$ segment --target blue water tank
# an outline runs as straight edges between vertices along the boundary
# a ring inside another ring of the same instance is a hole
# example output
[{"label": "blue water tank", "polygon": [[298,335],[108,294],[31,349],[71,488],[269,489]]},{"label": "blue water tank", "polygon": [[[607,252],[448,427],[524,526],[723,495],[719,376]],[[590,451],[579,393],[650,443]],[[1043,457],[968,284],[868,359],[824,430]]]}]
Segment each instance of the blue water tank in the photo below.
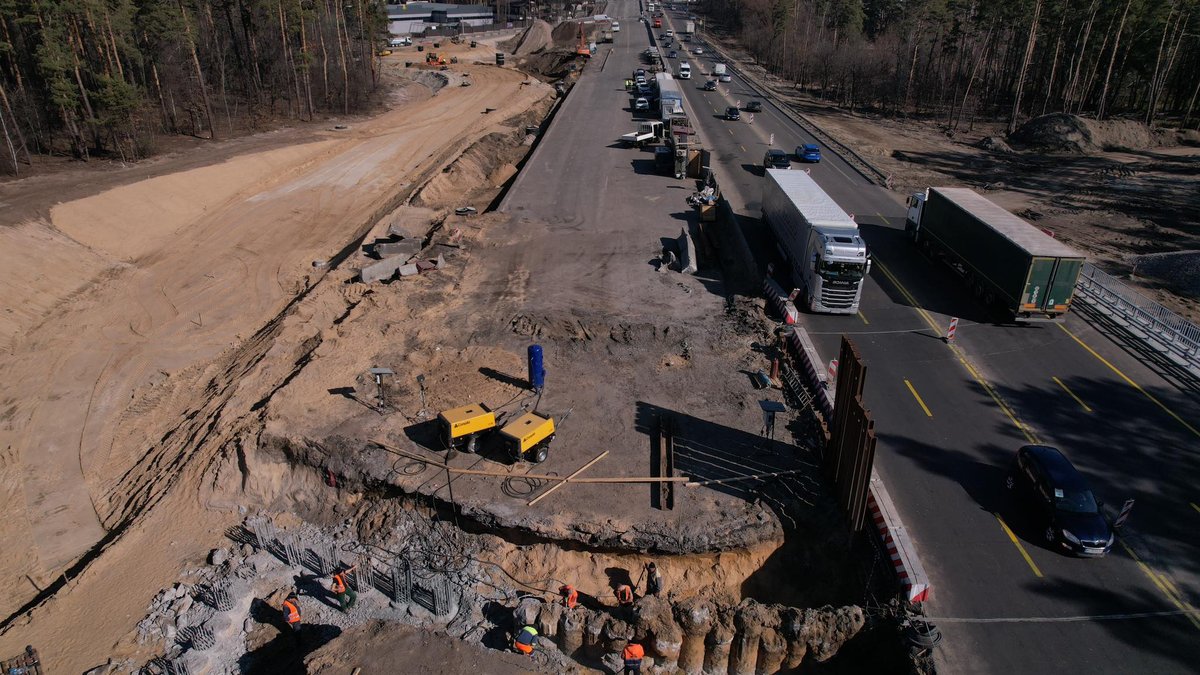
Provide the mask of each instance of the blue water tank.
[{"label": "blue water tank", "polygon": [[541,345],[529,345],[527,352],[528,366],[528,379],[530,384],[533,389],[539,391],[543,389],[545,380],[545,370],[543,364],[543,350]]}]

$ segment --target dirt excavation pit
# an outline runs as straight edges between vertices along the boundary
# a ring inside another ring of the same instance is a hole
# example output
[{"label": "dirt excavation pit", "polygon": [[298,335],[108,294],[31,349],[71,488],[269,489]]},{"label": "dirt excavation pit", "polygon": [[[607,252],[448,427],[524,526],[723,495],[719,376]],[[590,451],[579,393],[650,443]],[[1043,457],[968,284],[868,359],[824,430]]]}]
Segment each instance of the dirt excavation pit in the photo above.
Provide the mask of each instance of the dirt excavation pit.
[{"label": "dirt excavation pit", "polygon": [[[151,667],[185,664],[190,672],[338,672],[329,668],[385,664],[387,656],[412,658],[395,645],[427,645],[427,654],[447,658],[415,664],[405,672],[464,672],[455,664],[478,663],[484,672],[621,672],[620,651],[633,640],[646,648],[648,673],[774,673],[825,664],[838,672],[884,672],[904,661],[886,625],[854,605],[828,605],[806,609],[771,602],[806,569],[792,565],[756,598],[742,590],[778,550],[775,545],[713,554],[650,556],[636,552],[605,552],[474,532],[450,510],[431,507],[429,502],[347,490],[309,467],[281,465],[254,479],[274,483],[296,500],[284,512],[252,515],[228,531],[228,544],[212,550],[205,564],[186,570],[179,582],[156,595],[134,638],[119,647],[111,672],[131,672],[142,653],[164,653]],[[354,605],[344,613],[323,581],[333,570],[351,567],[347,582],[359,594]],[[304,615],[298,650],[278,608],[294,588]],[[514,627],[535,626],[539,645],[532,657],[517,656],[510,650]],[[647,596],[644,563],[655,561],[664,579],[662,592]],[[637,588],[633,605],[618,606],[613,590],[622,583]],[[558,590],[567,583],[579,590],[579,606],[566,608]]]},{"label": "dirt excavation pit", "polygon": [[[791,413],[768,439],[759,405],[779,392],[756,390],[751,375],[769,367],[774,327],[759,299],[713,292],[717,279],[661,273],[645,264],[635,303],[594,289],[540,294],[536,289],[556,251],[543,234],[572,227],[493,211],[521,165],[553,103],[550,87],[507,69],[462,88],[463,74],[407,69],[418,89],[392,98],[403,109],[335,131],[301,148],[235,161],[269,171],[254,184],[228,176],[209,204],[182,204],[162,230],[134,239],[86,225],[79,215],[98,202],[59,204],[57,220],[77,225],[75,238],[58,232],[50,243],[110,275],[78,294],[69,283],[52,290],[73,296],[59,323],[43,325],[26,316],[34,337],[13,341],[12,355],[36,358],[42,349],[89,356],[70,363],[89,377],[46,384],[45,401],[89,416],[83,437],[72,424],[69,461],[105,469],[88,477],[103,487],[105,518],[124,528],[84,567],[29,615],[16,617],[3,640],[42,645],[55,669],[81,672],[111,657],[98,673],[229,672],[388,672],[405,658],[405,672],[619,672],[619,651],[632,640],[646,646],[650,672],[762,673],[818,668],[834,672],[887,672],[908,663],[895,631],[895,605],[865,610],[859,603],[895,592],[875,551],[850,535],[818,465],[813,420]],[[447,450],[439,436],[438,412],[483,403],[505,423],[531,411],[554,418],[555,434],[544,462],[517,461],[490,434],[471,452]],[[340,566],[357,566],[347,577],[358,602],[344,613],[328,590],[328,576]],[[535,343],[545,351],[546,387],[535,392],[528,381],[526,350]],[[523,625],[538,627],[539,647],[532,658],[511,653],[512,634]],[[253,257],[275,254],[259,271],[212,244],[223,232]],[[299,647],[280,609],[294,589],[304,616]],[[666,589],[648,597],[643,565],[658,563]],[[45,374],[0,361],[16,386]],[[563,583],[579,589],[581,605],[567,610],[557,596]],[[637,602],[619,607],[614,592],[623,583],[636,588]],[[9,419],[56,420],[49,408],[12,415]],[[222,264],[248,275],[209,290],[227,271]],[[131,204],[131,190],[119,188],[102,198]],[[197,174],[152,182],[186,186]],[[656,239],[645,243],[647,257],[662,250]],[[253,304],[241,300],[251,288],[263,295]],[[13,522],[38,521],[18,508]],[[40,230],[13,230],[31,241]],[[121,617],[141,615],[134,630]],[[210,220],[229,225],[210,235]]]}]

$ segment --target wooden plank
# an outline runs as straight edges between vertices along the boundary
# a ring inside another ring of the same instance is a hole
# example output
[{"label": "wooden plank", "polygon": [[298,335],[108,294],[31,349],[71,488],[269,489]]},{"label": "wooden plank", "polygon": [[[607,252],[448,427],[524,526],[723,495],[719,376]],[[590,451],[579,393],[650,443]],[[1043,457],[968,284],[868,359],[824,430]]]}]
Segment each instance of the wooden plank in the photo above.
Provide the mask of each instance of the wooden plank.
[{"label": "wooden plank", "polygon": [[559,482],[526,504],[531,507],[556,490],[562,487],[578,475],[605,457],[610,451],[605,450],[590,461],[565,478],[564,480]]},{"label": "wooden plank", "polygon": [[[504,478],[516,477],[559,482],[566,480],[565,477],[552,475],[520,474],[509,472],[475,470],[454,468],[430,458],[400,449],[378,440],[372,440],[371,442],[393,453],[424,462],[431,466],[457,474]],[[576,483],[596,483],[609,484],[632,483],[650,483],[667,481],[685,483],[690,479],[683,476],[674,478],[652,477],[618,477],[596,478],[580,478],[575,480]]]}]

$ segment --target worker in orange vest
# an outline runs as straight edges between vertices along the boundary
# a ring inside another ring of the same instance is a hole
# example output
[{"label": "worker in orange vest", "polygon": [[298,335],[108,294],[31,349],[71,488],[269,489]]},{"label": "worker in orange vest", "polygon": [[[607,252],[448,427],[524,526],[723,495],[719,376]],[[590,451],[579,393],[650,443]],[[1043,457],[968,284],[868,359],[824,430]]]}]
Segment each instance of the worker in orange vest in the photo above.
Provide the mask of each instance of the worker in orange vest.
[{"label": "worker in orange vest", "polygon": [[349,587],[346,581],[345,575],[354,570],[356,566],[351,567],[337,572],[331,575],[330,591],[338,598],[340,609],[344,612],[348,611],[356,602],[357,598],[357,593]]},{"label": "worker in orange vest", "polygon": [[299,641],[301,628],[301,614],[299,606],[297,594],[292,591],[283,602],[282,611],[284,619],[294,635],[296,636],[296,640]]},{"label": "worker in orange vest", "polygon": [[563,599],[565,606],[569,609],[574,609],[578,603],[578,591],[571,585],[567,584],[560,587],[559,592]]},{"label": "worker in orange vest", "polygon": [[623,650],[622,654],[625,675],[630,675],[640,673],[645,652],[641,644],[634,643],[629,643]]},{"label": "worker in orange vest", "polygon": [[526,625],[518,633],[514,640],[514,649],[519,653],[526,655],[531,655],[534,650],[534,642],[539,632],[534,627]]},{"label": "worker in orange vest", "polygon": [[627,584],[621,584],[616,588],[615,593],[618,605],[623,606],[629,606],[633,604],[634,600],[633,589]]}]

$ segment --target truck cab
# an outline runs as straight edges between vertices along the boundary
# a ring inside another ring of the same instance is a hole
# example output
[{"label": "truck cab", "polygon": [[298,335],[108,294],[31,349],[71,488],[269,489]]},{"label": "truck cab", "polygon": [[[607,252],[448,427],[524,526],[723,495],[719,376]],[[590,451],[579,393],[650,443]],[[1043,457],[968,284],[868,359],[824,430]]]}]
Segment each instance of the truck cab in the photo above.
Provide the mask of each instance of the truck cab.
[{"label": "truck cab", "polygon": [[686,62],[679,63],[679,70],[678,75],[679,79],[691,79],[691,68],[690,63]]},{"label": "truck cab", "polygon": [[927,191],[922,191],[910,195],[906,201],[907,209],[905,225],[905,232],[914,242],[918,240],[921,215],[927,196]]},{"label": "truck cab", "polygon": [[858,311],[864,278],[870,273],[871,260],[866,243],[860,235],[856,222],[815,181],[807,171],[789,171],[784,169],[766,168],[762,205],[763,219],[775,235],[780,250],[789,264],[793,284],[801,289],[804,308],[810,312],[836,314],[853,314]]}]

